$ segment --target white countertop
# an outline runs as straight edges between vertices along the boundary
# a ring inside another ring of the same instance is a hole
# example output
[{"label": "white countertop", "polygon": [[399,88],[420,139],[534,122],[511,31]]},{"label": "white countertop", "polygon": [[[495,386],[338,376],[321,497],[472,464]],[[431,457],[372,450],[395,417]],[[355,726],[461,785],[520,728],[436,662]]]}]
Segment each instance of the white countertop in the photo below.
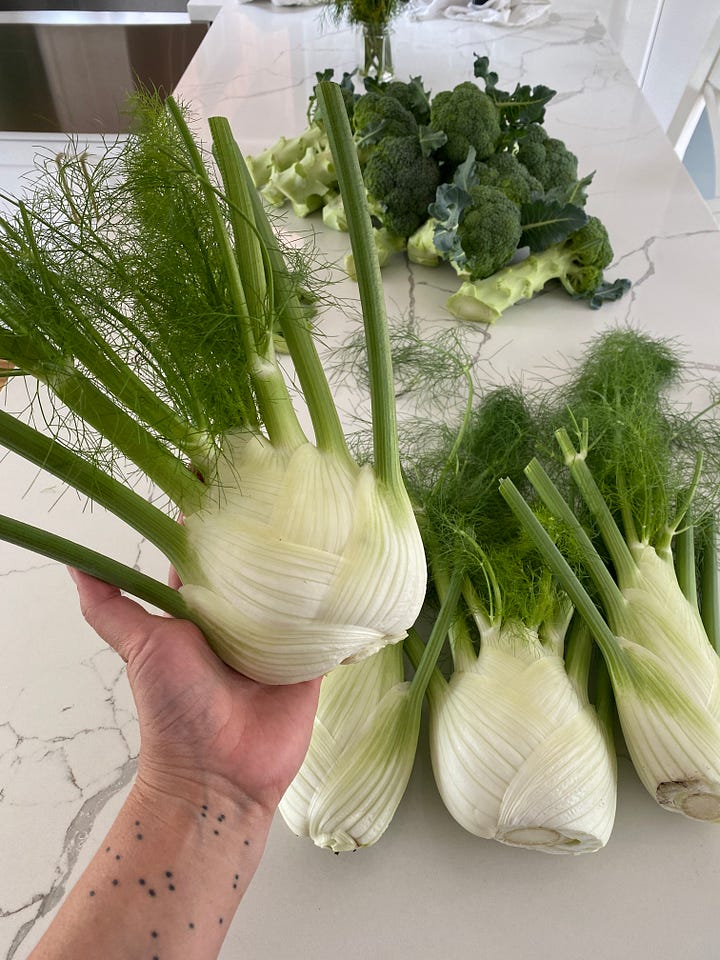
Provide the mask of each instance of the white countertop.
[{"label": "white countertop", "polygon": [[[511,960],[710,960],[719,955],[715,923],[720,860],[720,828],[693,822],[660,810],[643,791],[627,761],[621,758],[617,821],[609,846],[598,854],[555,858],[475,839],[458,827],[444,810],[433,784],[425,744],[421,741],[415,773],[392,826],[377,846],[351,855],[333,856],[290,834],[281,820],[274,825],[265,859],[226,939],[222,960],[331,960],[429,960],[436,957]],[[598,170],[587,207],[607,223],[617,256],[608,276],[628,276],[634,285],[629,296],[596,312],[555,292],[514,308],[493,328],[477,327],[474,334],[491,371],[538,376],[563,364],[594,332],[616,323],[631,323],[657,335],[681,337],[693,362],[707,374],[720,375],[720,340],[716,322],[720,232],[602,27],[592,16],[555,13],[542,25],[511,31],[461,21],[398,22],[393,43],[397,76],[422,75],[434,91],[472,77],[473,53],[487,54],[504,87],[523,79],[557,88],[545,125],[578,154],[582,171]],[[66,572],[41,558],[0,544],[0,609],[3,623],[0,703],[0,955],[22,959],[50,921],[52,912],[102,838],[132,779],[138,744],[136,720],[121,664],[82,622]],[[202,116],[227,115],[245,152],[257,151],[282,134],[300,132],[315,71],[334,65],[337,74],[356,65],[353,33],[318,25],[319,10],[252,5],[223,7],[177,91]],[[134,533],[85,503],[9,455],[3,462],[3,511],[98,547],[158,577],[165,563]],[[400,256],[385,272],[390,316],[413,316],[428,330],[453,322],[442,306],[456,282],[450,270],[412,267]],[[325,233],[318,227],[320,247],[335,255],[347,248],[345,236]],[[23,406],[23,388],[15,383],[3,400],[11,409]],[[324,320],[329,338],[346,326],[339,313]],[[288,219],[288,230],[308,231],[310,223]],[[338,292],[354,299],[354,285],[345,280]]]}]

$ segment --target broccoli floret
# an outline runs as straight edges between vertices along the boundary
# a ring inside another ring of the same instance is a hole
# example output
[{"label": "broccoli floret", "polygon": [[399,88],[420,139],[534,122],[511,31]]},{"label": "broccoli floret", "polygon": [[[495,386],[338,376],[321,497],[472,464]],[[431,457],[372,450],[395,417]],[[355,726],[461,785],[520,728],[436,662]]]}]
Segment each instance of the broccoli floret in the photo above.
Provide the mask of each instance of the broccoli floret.
[{"label": "broccoli floret", "polygon": [[598,218],[590,217],[584,226],[572,234],[563,242],[554,245],[517,263],[507,266],[488,278],[474,282],[465,282],[447,302],[447,307],[453,315],[461,319],[493,323],[506,310],[521,300],[528,299],[541,290],[551,279],[559,280],[566,291],[574,297],[587,299],[592,307],[598,307],[606,300],[617,299],[630,286],[627,280],[619,280],[612,284],[604,284],[603,272],[612,260],[613,254],[606,229]]},{"label": "broccoli floret", "polygon": [[372,80],[366,80],[366,86],[369,92],[377,92],[395,99],[407,110],[412,113],[418,124],[424,125],[429,123],[430,115],[430,98],[424,88],[420,77],[416,77],[407,82],[395,80],[387,82],[379,82]]},{"label": "broccoli floret", "polygon": [[545,146],[548,136],[543,127],[537,123],[529,124],[518,144],[516,156],[528,171],[532,175],[542,182],[542,175],[545,171]]},{"label": "broccoli floret", "polygon": [[532,196],[542,195],[543,187],[540,181],[530,173],[514,154],[507,152],[492,154],[486,161],[476,164],[475,173],[478,185],[491,186],[499,190],[514,203],[518,205],[529,202]]},{"label": "broccoli floret", "polygon": [[465,258],[465,267],[472,280],[485,279],[509,262],[517,248],[522,231],[519,208],[498,189],[486,186],[475,186],[470,189],[471,203],[463,210],[457,230],[457,236]]},{"label": "broccoli floret", "polygon": [[468,81],[458,85],[451,91],[442,91],[433,98],[431,105],[430,127],[446,133],[447,141],[438,151],[438,157],[456,168],[466,159],[470,146],[475,148],[477,160],[484,160],[493,152],[500,135],[500,126],[497,109],[493,101],[472,82]]},{"label": "broccoli floret", "polygon": [[424,156],[417,136],[385,137],[374,150],[364,169],[364,180],[369,199],[378,211],[383,226],[393,233],[407,238],[427,219],[427,207],[434,199],[436,189],[440,181],[440,173],[438,165],[432,158]]},{"label": "broccoli floret", "polygon": [[564,194],[571,190],[578,178],[578,159],[565,145],[561,140],[554,138],[548,138],[545,145],[546,152],[545,165],[545,176],[542,182],[546,191],[555,190]]},{"label": "broccoli floret", "polygon": [[417,135],[418,126],[414,116],[395,98],[374,92],[363,94],[356,102],[353,117],[353,128],[358,146],[363,147],[374,144],[388,137],[400,137],[408,135]]},{"label": "broccoli floret", "polygon": [[578,159],[561,140],[548,137],[544,129],[537,124],[529,125],[525,136],[519,141],[517,157],[530,173],[540,181],[546,193],[551,191],[559,198],[566,196],[571,192],[578,180]]}]

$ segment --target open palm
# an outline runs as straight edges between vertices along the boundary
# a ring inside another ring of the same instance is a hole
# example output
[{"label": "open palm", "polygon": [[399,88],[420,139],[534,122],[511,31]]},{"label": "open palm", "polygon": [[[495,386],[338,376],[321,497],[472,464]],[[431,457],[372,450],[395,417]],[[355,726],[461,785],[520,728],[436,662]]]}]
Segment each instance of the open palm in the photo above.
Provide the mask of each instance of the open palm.
[{"label": "open palm", "polygon": [[138,779],[161,790],[187,783],[189,795],[204,787],[233,792],[272,811],[303,760],[310,737],[319,691],[319,680],[275,687],[255,682],[229,668],[212,652],[199,629],[189,622],[151,614],[114,587],[78,571],[71,571],[79,592],[81,609],[89,625],[124,658],[140,722],[141,746]]}]

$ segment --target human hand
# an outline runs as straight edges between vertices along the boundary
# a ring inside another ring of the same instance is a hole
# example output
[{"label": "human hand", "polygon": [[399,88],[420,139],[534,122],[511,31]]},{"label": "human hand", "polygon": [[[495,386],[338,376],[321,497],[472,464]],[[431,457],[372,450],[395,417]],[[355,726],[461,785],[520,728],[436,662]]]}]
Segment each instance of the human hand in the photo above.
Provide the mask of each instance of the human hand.
[{"label": "human hand", "polygon": [[69,570],[78,590],[81,609],[88,624],[126,661],[128,677],[138,712],[141,740],[137,783],[142,787],[175,795],[185,793],[191,802],[208,789],[244,802],[257,803],[265,813],[272,813],[303,760],[308,745],[319,692],[320,680],[274,687],[255,682],[231,669],[213,653],[199,629],[190,622],[151,614],[117,589],[78,570]]}]

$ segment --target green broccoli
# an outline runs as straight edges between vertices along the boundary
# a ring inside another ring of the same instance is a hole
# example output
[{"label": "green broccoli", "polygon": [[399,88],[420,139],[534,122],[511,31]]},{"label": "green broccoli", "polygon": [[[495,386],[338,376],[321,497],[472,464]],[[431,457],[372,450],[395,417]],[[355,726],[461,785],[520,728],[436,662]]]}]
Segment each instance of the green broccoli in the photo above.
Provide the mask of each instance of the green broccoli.
[{"label": "green broccoli", "polygon": [[360,97],[356,102],[353,117],[353,127],[358,148],[364,148],[378,143],[388,137],[400,137],[410,135],[417,135],[418,125],[413,114],[396,99],[378,92],[369,92]]},{"label": "green broccoli", "polygon": [[584,226],[570,235],[565,241],[554,245],[517,263],[509,265],[483,280],[465,282],[447,302],[448,309],[456,318],[492,323],[510,307],[521,300],[530,298],[544,288],[545,284],[554,279],[558,280],[571,296],[588,300],[591,307],[597,308],[606,300],[617,299],[629,288],[629,280],[618,280],[611,284],[604,283],[603,272],[614,256],[606,228],[598,218],[590,217]]},{"label": "green broccoli", "polygon": [[424,156],[417,135],[397,137],[385,137],[375,148],[364,169],[364,181],[371,205],[386,229],[404,238],[408,237],[426,220],[428,205],[433,201],[440,178],[439,167],[433,158]]},{"label": "green broccoli", "polygon": [[438,157],[453,167],[460,165],[466,159],[470,146],[474,147],[477,160],[483,160],[492,154],[500,135],[500,124],[495,103],[472,82],[468,81],[458,85],[451,91],[443,91],[435,95],[431,103],[430,127],[435,130],[445,132],[448,141],[437,152]]},{"label": "green broccoli", "polygon": [[418,124],[425,125],[429,123],[430,115],[430,98],[424,88],[421,77],[414,77],[408,82],[396,80],[381,82],[374,78],[365,78],[365,86],[367,91],[389,96],[399,101],[404,108],[412,113]]},{"label": "green broccoli", "polygon": [[538,124],[531,124],[518,144],[517,157],[520,162],[542,185],[546,193],[552,193],[556,199],[562,199],[570,195],[578,181],[578,159],[561,140],[549,137],[544,129]]},{"label": "green broccoli", "polygon": [[543,194],[543,184],[527,170],[514,154],[505,151],[493,154],[484,162],[477,163],[475,167],[475,177],[478,185],[495,187],[514,203],[518,205],[529,202],[531,198]]},{"label": "green broccoli", "polygon": [[472,281],[486,278],[508,263],[517,249],[522,231],[519,207],[496,188],[488,186],[475,186],[470,189],[470,203],[462,212],[457,229],[457,237],[464,256],[464,264],[458,262],[458,266],[464,266]]}]

